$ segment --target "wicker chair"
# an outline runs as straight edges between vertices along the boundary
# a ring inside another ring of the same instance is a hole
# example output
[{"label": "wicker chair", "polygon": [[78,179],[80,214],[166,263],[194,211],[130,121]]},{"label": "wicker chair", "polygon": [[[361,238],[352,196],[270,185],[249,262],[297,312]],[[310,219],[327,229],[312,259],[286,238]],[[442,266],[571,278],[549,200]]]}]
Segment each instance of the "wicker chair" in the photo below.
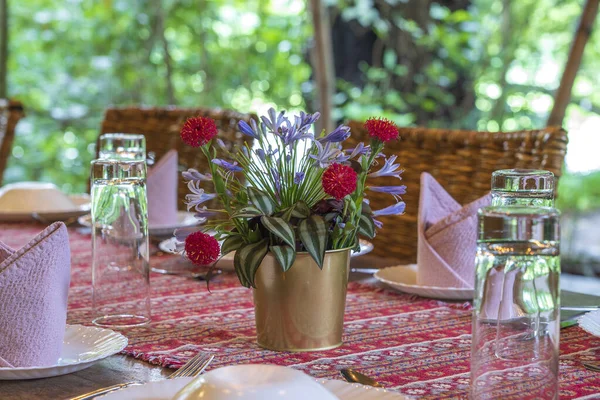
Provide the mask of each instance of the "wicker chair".
[{"label": "wicker chair", "polygon": [[22,104],[20,102],[12,101],[5,99],[0,99],[0,185],[1,185],[4,172],[12,147],[12,143],[14,139],[16,123],[24,116]]},{"label": "wicker chair", "polygon": [[[491,173],[496,170],[510,168],[544,169],[552,172],[559,178],[566,152],[567,134],[562,128],[550,127],[545,129],[515,132],[484,132],[415,128],[400,128],[400,140],[388,143],[385,150],[387,155],[396,154],[404,171],[401,183],[407,185],[407,194],[402,196],[406,204],[406,213],[401,216],[381,217],[384,227],[374,240],[374,254],[383,257],[394,258],[403,263],[412,263],[416,262],[417,236],[417,218],[421,172],[430,172],[460,204],[465,204],[474,200],[490,191]],[[352,145],[368,139],[362,123],[353,120],[350,124],[352,135],[346,143]],[[393,200],[389,194],[368,192],[373,210],[392,204]],[[374,178],[373,183],[379,185],[399,185],[397,178]]]},{"label": "wicker chair", "polygon": [[[138,107],[128,107],[124,108],[110,108],[106,110],[100,133],[141,133],[145,135],[148,156],[157,160],[170,150],[175,148],[178,152],[179,164],[179,170],[183,171],[193,167],[202,173],[208,171],[208,165],[206,160],[199,150],[184,144],[179,137],[180,128],[187,118],[198,116],[213,117],[219,130],[219,136],[233,152],[242,146],[245,141],[251,141],[238,132],[237,125],[240,120],[249,120],[251,116],[227,110],[222,110],[191,108],[180,108],[168,107],[160,108]],[[186,185],[180,175],[178,187],[178,209],[185,209],[185,195],[189,193]],[[213,188],[208,183],[206,189],[209,193]]]}]

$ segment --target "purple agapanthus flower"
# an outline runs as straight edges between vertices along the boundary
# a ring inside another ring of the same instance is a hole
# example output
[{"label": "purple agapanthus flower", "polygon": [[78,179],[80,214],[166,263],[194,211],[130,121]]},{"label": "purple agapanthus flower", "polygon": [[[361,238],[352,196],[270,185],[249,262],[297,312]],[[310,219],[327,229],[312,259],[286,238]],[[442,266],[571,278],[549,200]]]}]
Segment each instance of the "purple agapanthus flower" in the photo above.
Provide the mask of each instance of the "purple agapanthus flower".
[{"label": "purple agapanthus flower", "polygon": [[287,119],[286,122],[286,126],[282,126],[280,135],[279,135],[282,139],[285,145],[289,145],[299,140],[306,139],[312,139],[313,135],[303,130],[299,129],[296,125],[291,125]]},{"label": "purple agapanthus flower", "polygon": [[223,150],[227,152],[229,151],[226,145],[222,139],[218,138],[216,140],[218,146]]},{"label": "purple agapanthus flower", "polygon": [[263,150],[265,149],[260,148],[256,150],[256,153],[259,158],[263,163],[266,162],[266,157],[270,157],[274,155],[278,152],[278,148],[273,150],[270,145],[267,151]]},{"label": "purple agapanthus flower", "polygon": [[339,125],[337,128],[325,136],[317,140],[321,143],[326,143],[333,142],[337,143],[342,142],[347,139],[350,135],[350,127],[343,125]]},{"label": "purple agapanthus flower", "polygon": [[295,125],[299,131],[305,132],[306,131],[318,120],[320,116],[319,112],[312,114],[308,114],[301,111],[299,116],[295,116]]},{"label": "purple agapanthus flower", "polygon": [[400,164],[396,164],[394,163],[397,157],[395,154],[386,159],[384,165],[380,170],[371,173],[367,176],[373,178],[375,177],[390,176],[402,179],[400,175],[404,170],[399,170]]},{"label": "purple agapanthus flower", "polygon": [[191,168],[186,171],[182,172],[182,174],[183,178],[187,181],[212,181],[212,176],[210,173],[204,174],[200,173],[195,169]]},{"label": "purple agapanthus flower", "polygon": [[216,158],[211,161],[215,164],[226,169],[231,172],[236,172],[244,170],[240,167],[236,165],[239,163],[235,162],[231,163],[221,159],[216,159]]},{"label": "purple agapanthus flower", "polygon": [[273,107],[268,110],[268,118],[263,115],[261,118],[262,123],[272,132],[279,135],[281,126],[286,120],[285,116],[283,111],[278,114]]},{"label": "purple agapanthus flower", "polygon": [[375,192],[385,193],[390,194],[394,196],[394,198],[398,199],[400,195],[402,195],[406,193],[406,188],[405,184],[400,186],[368,186],[368,189]]},{"label": "purple agapanthus flower", "polygon": [[275,185],[276,191],[278,194],[281,190],[281,180],[280,175],[277,170],[278,169],[272,168],[271,167],[271,172],[273,180]]},{"label": "purple agapanthus flower", "polygon": [[178,253],[183,254],[185,247],[185,241],[188,236],[198,231],[198,227],[196,226],[189,227],[179,228],[174,231],[174,235],[175,241],[173,250]]},{"label": "purple agapanthus flower", "polygon": [[188,188],[191,193],[187,194],[185,197],[188,211],[193,208],[199,211],[199,205],[216,197],[216,194],[205,193],[204,189],[200,188],[200,181],[192,181],[194,180],[188,182]]},{"label": "purple agapanthus flower", "polygon": [[260,137],[259,136],[256,130],[251,127],[245,121],[241,120],[238,124],[239,130],[244,134],[253,138],[257,139]]},{"label": "purple agapanthus flower", "polygon": [[336,146],[332,146],[332,142],[326,143],[324,147],[320,142],[316,141],[314,143],[318,151],[316,155],[310,155],[309,157],[314,159],[319,167],[324,168],[328,166],[335,161],[344,161],[342,160],[338,160],[338,157],[343,154],[340,149]]},{"label": "purple agapanthus flower", "polygon": [[303,172],[296,172],[294,176],[294,184],[300,184],[303,180],[305,176],[305,173]]},{"label": "purple agapanthus flower", "polygon": [[[260,128],[263,133],[267,130],[280,137],[283,141],[285,145],[289,145],[299,140],[306,139],[312,139],[313,135],[308,132],[313,123],[319,118],[320,113],[308,114],[301,112],[299,116],[295,116],[293,124],[285,115],[284,112],[277,113],[272,107],[268,111],[268,116],[261,116]],[[260,135],[258,132],[259,126],[251,122],[252,126],[240,123],[239,126],[243,133],[255,137]]]},{"label": "purple agapanthus flower", "polygon": [[259,158],[263,163],[266,162],[266,152],[261,148],[260,148],[256,150],[256,153]]},{"label": "purple agapanthus flower", "polygon": [[202,220],[219,214],[217,213],[219,212],[210,210],[205,206],[201,207],[203,208],[197,208],[196,211],[197,211],[194,216],[198,219]]},{"label": "purple agapanthus flower", "polygon": [[381,229],[383,227],[383,223],[381,221],[373,219],[374,224],[377,229]]},{"label": "purple agapanthus flower", "polygon": [[399,202],[393,205],[392,205],[380,210],[377,210],[373,212],[373,216],[377,216],[398,215],[403,214],[405,210],[405,203],[403,202]]},{"label": "purple agapanthus flower", "polygon": [[348,159],[352,159],[360,155],[366,154],[370,153],[371,150],[369,145],[365,146],[364,143],[360,142],[356,147],[352,149],[347,149],[343,152],[348,154]]}]

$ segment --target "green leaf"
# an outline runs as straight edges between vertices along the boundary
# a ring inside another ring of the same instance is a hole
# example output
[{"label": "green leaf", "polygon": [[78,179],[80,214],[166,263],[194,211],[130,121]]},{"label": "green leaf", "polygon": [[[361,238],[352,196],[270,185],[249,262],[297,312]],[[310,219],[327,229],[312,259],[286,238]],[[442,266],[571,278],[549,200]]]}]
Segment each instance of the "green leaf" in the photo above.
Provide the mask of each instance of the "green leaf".
[{"label": "green leaf", "polygon": [[363,214],[367,214],[368,215],[372,214],[372,210],[369,204],[365,201],[363,201],[361,209],[361,213]]},{"label": "green leaf", "polygon": [[248,193],[250,200],[254,206],[260,210],[264,215],[271,215],[275,210],[275,205],[270,196],[265,192],[255,188],[249,186]]},{"label": "green leaf", "polygon": [[298,232],[302,243],[307,251],[315,261],[321,270],[326,249],[328,236],[327,233],[327,225],[324,219],[317,215],[312,215],[312,216],[300,222]]},{"label": "green leaf", "polygon": [[310,209],[307,204],[303,201],[299,201],[293,206],[292,211],[292,216],[298,218],[307,218],[310,214]]},{"label": "green leaf", "polygon": [[263,215],[263,212],[257,208],[253,206],[246,206],[232,214],[232,218],[250,218]]},{"label": "green leaf", "polygon": [[263,237],[260,231],[259,225],[257,224],[253,227],[248,226],[248,228],[246,236],[246,241],[250,243],[255,243],[263,239]]},{"label": "green leaf", "polygon": [[245,273],[240,254],[240,252],[236,252],[234,258],[234,269],[239,280],[242,286],[247,287],[247,288],[251,287],[250,283]]},{"label": "green leaf", "polygon": [[235,254],[234,263],[237,273],[238,267],[242,272],[249,286],[255,287],[255,282],[254,280],[256,272],[268,251],[268,239],[264,239],[259,242],[245,245],[238,249]]},{"label": "green leaf", "polygon": [[359,234],[361,234],[371,239],[375,237],[375,226],[372,218],[368,215],[363,214],[360,218],[359,223]]},{"label": "green leaf", "polygon": [[324,218],[326,222],[331,222],[339,216],[339,213],[337,212],[330,212],[325,215]]},{"label": "green leaf", "polygon": [[233,235],[226,238],[223,242],[221,246],[221,255],[225,255],[240,248],[245,243],[242,236],[237,235]]},{"label": "green leaf", "polygon": [[264,227],[268,229],[270,232],[282,240],[290,246],[295,248],[296,243],[294,231],[292,225],[287,222],[282,218],[274,217],[262,216],[261,221]]},{"label": "green leaf", "polygon": [[280,215],[284,220],[289,221],[291,218],[294,210],[294,206],[292,206],[287,208],[280,213],[282,215]]},{"label": "green leaf", "polygon": [[291,267],[295,260],[296,256],[296,252],[294,248],[287,246],[271,246],[270,251],[274,256],[281,266],[283,271],[286,272]]}]

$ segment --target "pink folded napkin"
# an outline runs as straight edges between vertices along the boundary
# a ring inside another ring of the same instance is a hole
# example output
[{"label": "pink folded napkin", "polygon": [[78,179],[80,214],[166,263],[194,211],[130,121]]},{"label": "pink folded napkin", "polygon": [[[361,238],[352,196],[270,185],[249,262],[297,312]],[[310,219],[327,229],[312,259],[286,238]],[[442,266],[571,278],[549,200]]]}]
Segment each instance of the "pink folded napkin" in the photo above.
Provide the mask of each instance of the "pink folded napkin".
[{"label": "pink folded napkin", "polygon": [[169,150],[149,171],[147,177],[148,211],[149,225],[175,225],[177,222],[177,194],[178,172],[178,154],[176,150]]},{"label": "pink folded napkin", "polygon": [[473,288],[477,232],[477,209],[490,205],[491,198],[489,194],[463,207],[453,199],[435,179],[429,173],[422,173],[421,178],[421,188],[419,204],[418,219],[417,284],[427,286],[449,287],[460,288]]},{"label": "pink folded napkin", "polygon": [[49,366],[56,364],[61,353],[66,326],[67,300],[70,281],[70,253],[68,235],[66,227],[61,221],[51,225],[30,241],[27,245],[15,251],[0,241],[0,367],[16,367]]}]

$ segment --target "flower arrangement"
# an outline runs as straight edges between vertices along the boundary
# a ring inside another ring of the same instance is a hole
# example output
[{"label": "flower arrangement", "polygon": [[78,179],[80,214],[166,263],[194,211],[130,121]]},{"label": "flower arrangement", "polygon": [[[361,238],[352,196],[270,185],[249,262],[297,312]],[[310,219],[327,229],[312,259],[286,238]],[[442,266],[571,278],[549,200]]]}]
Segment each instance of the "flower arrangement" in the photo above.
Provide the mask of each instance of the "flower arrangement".
[{"label": "flower arrangement", "polygon": [[[253,145],[245,144],[241,151],[231,152],[217,136],[217,127],[211,118],[199,117],[188,119],[182,127],[181,138],[188,145],[199,148],[209,162],[210,173],[204,174],[192,169],[182,173],[191,193],[186,196],[188,210],[194,209],[204,224],[201,231],[192,233],[188,230],[176,231],[180,251],[184,250],[187,257],[197,265],[210,265],[222,255],[235,251],[234,267],[241,284],[247,287],[253,287],[256,272],[266,254],[271,252],[285,272],[294,264],[297,252],[307,251],[321,269],[326,250],[358,248],[358,235],[373,238],[377,229],[382,225],[376,218],[383,215],[398,215],[404,212],[405,206],[400,197],[406,190],[406,186],[367,186],[367,178],[389,176],[399,178],[402,171],[394,156],[387,158],[382,152],[385,143],[398,138],[398,129],[394,123],[382,118],[372,118],[366,121],[365,126],[371,139],[368,145],[361,143],[353,149],[343,149],[342,144],[350,135],[349,127],[341,125],[331,132],[315,136],[309,131],[320,115],[301,113],[292,120],[283,113],[272,109],[258,121],[239,121],[239,131],[253,139]],[[372,210],[366,197],[365,190],[390,194],[397,203],[380,210]],[[223,209],[209,209],[203,203],[216,198],[220,199]],[[204,181],[213,181],[215,193],[206,193],[201,186]],[[217,158],[217,146],[225,153],[227,159]]]}]

